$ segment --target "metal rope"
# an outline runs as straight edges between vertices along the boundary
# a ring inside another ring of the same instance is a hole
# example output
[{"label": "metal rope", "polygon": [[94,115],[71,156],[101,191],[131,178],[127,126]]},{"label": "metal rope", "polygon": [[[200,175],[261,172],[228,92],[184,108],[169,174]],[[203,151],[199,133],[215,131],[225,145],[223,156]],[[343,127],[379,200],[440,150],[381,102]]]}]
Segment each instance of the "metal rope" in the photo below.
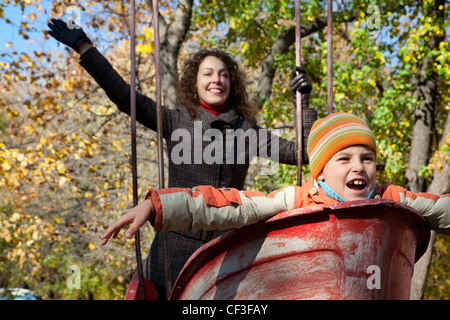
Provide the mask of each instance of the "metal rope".
[{"label": "metal rope", "polygon": [[[333,113],[333,0],[328,0],[327,13],[327,108],[328,114]],[[298,149],[297,158],[298,156],[297,165],[297,185],[301,185],[302,181],[302,154],[305,150],[302,150],[303,140],[302,117],[302,110],[301,93],[297,91],[297,103],[296,107],[297,125],[297,139]],[[296,65],[301,67],[301,34],[300,11],[300,0],[295,0],[295,17],[296,25],[295,34],[296,56]]]},{"label": "metal rope", "polygon": [[[159,25],[159,19],[158,0],[153,0],[153,13],[154,35],[154,50],[155,64],[156,86],[157,129],[158,151],[158,159],[159,181],[159,189],[164,189],[164,159],[163,146],[162,117],[161,104],[162,106],[161,91],[161,72],[160,65],[161,67],[160,50]],[[162,235],[162,241],[164,261],[165,281],[166,297],[169,298],[172,289],[170,269],[169,248],[168,249],[167,233],[163,232]]]},{"label": "metal rope", "polygon": [[[301,94],[298,90],[296,93],[297,97],[296,113],[297,123],[297,168],[297,185],[302,185],[302,168],[303,152],[302,148],[303,144],[303,136],[302,113],[302,101]],[[295,32],[296,58],[296,66],[301,66],[301,36],[300,13],[300,0],[295,0],[295,12],[296,28]]]},{"label": "metal rope", "polygon": [[[131,119],[131,126],[132,170],[133,205],[133,207],[138,205],[138,194],[137,171],[136,130],[136,77],[135,32],[135,0],[131,0],[130,9],[130,58],[131,62],[130,71],[130,97]],[[140,244],[140,233],[138,229],[135,235],[135,243],[136,259],[138,272],[140,292],[141,294],[141,299],[145,300],[145,291],[141,253]]]},{"label": "metal rope", "polygon": [[328,114],[331,114],[333,111],[333,0],[328,0],[327,15],[327,106]]}]

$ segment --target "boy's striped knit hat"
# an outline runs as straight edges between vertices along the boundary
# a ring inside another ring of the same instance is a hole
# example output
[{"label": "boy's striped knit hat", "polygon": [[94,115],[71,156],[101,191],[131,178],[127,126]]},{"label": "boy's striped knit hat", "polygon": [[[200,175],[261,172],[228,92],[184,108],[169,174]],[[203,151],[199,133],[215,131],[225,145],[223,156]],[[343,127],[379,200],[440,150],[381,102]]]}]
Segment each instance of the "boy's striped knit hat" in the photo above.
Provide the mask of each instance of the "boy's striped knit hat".
[{"label": "boy's striped knit hat", "polygon": [[365,145],[377,153],[375,137],[365,121],[357,116],[348,113],[338,112],[329,115],[325,118],[317,120],[313,125],[309,134],[307,147],[308,151],[311,173],[316,179],[328,161],[332,158],[334,154],[347,147],[355,145]]}]

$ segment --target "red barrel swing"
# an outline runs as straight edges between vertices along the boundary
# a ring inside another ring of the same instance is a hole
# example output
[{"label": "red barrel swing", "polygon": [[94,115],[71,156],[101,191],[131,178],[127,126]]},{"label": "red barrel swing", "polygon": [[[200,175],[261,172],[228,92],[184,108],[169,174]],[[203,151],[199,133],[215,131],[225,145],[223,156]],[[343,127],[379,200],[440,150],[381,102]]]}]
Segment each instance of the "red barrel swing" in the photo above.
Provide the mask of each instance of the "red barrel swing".
[{"label": "red barrel swing", "polygon": [[410,287],[415,263],[426,250],[430,235],[428,225],[423,217],[410,207],[388,200],[370,200],[346,202],[327,207],[319,205],[281,213],[265,221],[237,230],[231,231],[199,248],[187,262],[176,281],[170,298],[177,300],[217,299],[221,300],[236,299],[266,300],[275,299],[291,300],[296,299],[355,299],[360,300],[371,299],[409,299]]},{"label": "red barrel swing", "polygon": [[[326,207],[318,205],[280,213],[265,221],[226,233],[201,247],[192,255],[180,273],[170,296],[171,300],[236,299],[246,300],[297,299],[354,299],[361,300],[408,299],[415,262],[425,253],[430,237],[430,231],[427,223],[421,215],[408,206],[388,200],[371,199],[341,203]],[[131,300],[140,299],[137,274],[132,279],[124,299]],[[152,283],[146,279],[146,299],[156,299]]]}]

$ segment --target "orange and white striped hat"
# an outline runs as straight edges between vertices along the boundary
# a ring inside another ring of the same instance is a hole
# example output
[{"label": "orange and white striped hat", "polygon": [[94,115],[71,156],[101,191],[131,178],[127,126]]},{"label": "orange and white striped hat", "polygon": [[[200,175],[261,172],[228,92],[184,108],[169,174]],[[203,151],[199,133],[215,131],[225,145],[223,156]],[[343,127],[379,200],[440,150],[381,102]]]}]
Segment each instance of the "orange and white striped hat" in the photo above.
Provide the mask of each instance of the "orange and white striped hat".
[{"label": "orange and white striped hat", "polygon": [[311,172],[314,178],[317,178],[328,161],[332,158],[334,154],[347,147],[357,145],[365,145],[377,153],[376,141],[374,135],[367,124],[364,120],[350,113],[339,112],[331,114],[324,118],[316,121],[312,127],[308,139],[308,147],[307,145]]}]

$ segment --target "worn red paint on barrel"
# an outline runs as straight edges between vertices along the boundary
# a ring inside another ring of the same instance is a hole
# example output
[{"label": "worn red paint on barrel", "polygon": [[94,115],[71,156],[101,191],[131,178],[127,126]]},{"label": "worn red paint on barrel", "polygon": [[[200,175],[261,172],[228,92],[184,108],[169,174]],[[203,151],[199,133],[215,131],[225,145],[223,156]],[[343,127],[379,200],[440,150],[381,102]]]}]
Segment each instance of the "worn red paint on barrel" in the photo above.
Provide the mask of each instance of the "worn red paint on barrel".
[{"label": "worn red paint on barrel", "polygon": [[[426,249],[429,239],[428,225],[421,215],[409,207],[387,200],[366,200],[339,204],[328,207],[316,206],[281,213],[264,222],[229,232],[205,245],[195,252],[181,272],[172,292],[171,299],[408,299],[414,264]],[[380,269],[380,289],[370,289],[367,284],[369,277],[373,274],[367,270],[371,265]]]}]

